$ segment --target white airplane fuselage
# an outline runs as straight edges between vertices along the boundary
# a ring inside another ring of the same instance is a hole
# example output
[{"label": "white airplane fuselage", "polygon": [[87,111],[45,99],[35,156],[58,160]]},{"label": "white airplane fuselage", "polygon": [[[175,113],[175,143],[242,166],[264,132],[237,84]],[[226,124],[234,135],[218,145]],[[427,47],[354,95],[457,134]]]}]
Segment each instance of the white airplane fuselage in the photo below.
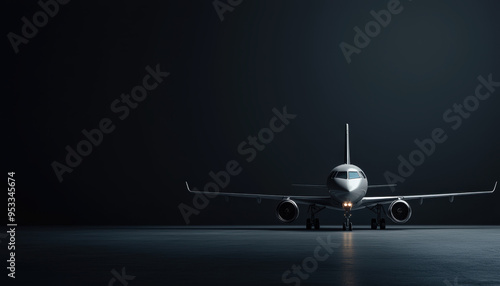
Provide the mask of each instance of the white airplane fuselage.
[{"label": "white airplane fuselage", "polygon": [[368,181],[366,176],[360,168],[351,164],[342,164],[332,169],[328,176],[326,184],[331,198],[339,204],[350,203],[354,206],[366,195],[368,187]]}]

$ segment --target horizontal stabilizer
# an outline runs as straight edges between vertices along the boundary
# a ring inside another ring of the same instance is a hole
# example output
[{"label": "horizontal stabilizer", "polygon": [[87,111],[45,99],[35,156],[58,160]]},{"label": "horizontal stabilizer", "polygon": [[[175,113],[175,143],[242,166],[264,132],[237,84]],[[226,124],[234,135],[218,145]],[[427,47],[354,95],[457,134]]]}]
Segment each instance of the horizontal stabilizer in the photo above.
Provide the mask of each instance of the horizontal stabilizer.
[{"label": "horizontal stabilizer", "polygon": [[376,188],[391,187],[395,187],[398,185],[396,184],[388,184],[384,185],[369,185],[368,188]]},{"label": "horizontal stabilizer", "polygon": [[324,190],[328,188],[327,187],[326,185],[321,185],[305,184],[292,184],[292,187],[306,188],[315,189],[320,189]]}]

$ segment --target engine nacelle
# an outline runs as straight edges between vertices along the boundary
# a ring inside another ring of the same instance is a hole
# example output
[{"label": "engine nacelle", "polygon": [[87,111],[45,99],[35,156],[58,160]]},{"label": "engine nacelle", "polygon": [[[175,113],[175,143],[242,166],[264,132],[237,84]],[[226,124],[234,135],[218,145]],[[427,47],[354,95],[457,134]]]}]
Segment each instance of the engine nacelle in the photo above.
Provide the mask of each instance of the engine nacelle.
[{"label": "engine nacelle", "polygon": [[292,200],[282,200],[278,205],[276,210],[276,214],[279,219],[283,222],[288,223],[292,222],[297,219],[297,218],[299,214],[299,209],[296,203]]},{"label": "engine nacelle", "polygon": [[397,223],[405,223],[410,219],[412,212],[410,205],[407,202],[403,200],[394,200],[390,205],[388,209],[389,214],[389,218],[394,222]]}]

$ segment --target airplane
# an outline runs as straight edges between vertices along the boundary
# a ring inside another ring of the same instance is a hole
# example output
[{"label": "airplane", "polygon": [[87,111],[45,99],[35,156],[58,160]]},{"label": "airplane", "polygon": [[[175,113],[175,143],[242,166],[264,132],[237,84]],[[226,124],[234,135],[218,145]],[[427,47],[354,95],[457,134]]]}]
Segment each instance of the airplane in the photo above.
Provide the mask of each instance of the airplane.
[{"label": "airplane", "polygon": [[[450,202],[453,202],[455,196],[461,196],[493,193],[497,185],[496,181],[493,190],[465,192],[418,195],[381,196],[367,197],[367,191],[372,188],[389,187],[394,187],[396,184],[380,185],[369,185],[366,174],[356,165],[351,164],[350,159],[349,132],[349,124],[345,125],[345,133],[344,163],[333,168],[328,175],[326,184],[322,185],[296,184],[291,185],[306,189],[323,191],[325,195],[279,195],[244,193],[231,193],[219,192],[218,196],[256,198],[259,202],[263,199],[281,200],[276,209],[276,215],[283,223],[291,223],[299,217],[299,209],[297,204],[307,204],[309,217],[306,221],[306,229],[320,229],[319,219],[314,216],[325,208],[344,211],[344,221],[341,229],[352,231],[353,227],[351,220],[351,211],[367,208],[375,213],[377,217],[371,219],[371,229],[386,229],[386,223],[381,211],[395,223],[404,224],[411,218],[412,210],[407,201],[419,199],[421,205],[424,199],[444,197],[449,197]],[[185,182],[188,191],[192,193],[202,193],[204,192],[191,190],[187,182]],[[387,212],[381,207],[385,204],[389,204]]]}]

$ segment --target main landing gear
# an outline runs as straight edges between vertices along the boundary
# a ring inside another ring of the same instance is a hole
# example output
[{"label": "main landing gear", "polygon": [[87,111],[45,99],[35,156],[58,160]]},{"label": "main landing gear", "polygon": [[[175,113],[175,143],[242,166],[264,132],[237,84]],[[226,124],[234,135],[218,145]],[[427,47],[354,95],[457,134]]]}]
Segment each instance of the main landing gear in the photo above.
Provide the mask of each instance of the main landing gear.
[{"label": "main landing gear", "polygon": [[314,217],[316,216],[315,215],[325,208],[323,205],[323,207],[319,207],[314,204],[310,205],[309,205],[308,209],[308,213],[310,214],[310,219],[309,217],[306,221],[306,229],[310,230],[312,227],[313,225],[314,227],[314,229],[318,230],[320,227],[319,219]]},{"label": "main landing gear", "polygon": [[352,231],[352,222],[350,221],[352,204],[351,202],[344,202],[343,205],[344,211],[345,209],[344,216],[345,220],[342,226],[342,228],[345,232],[347,230]]},{"label": "main landing gear", "polygon": [[374,218],[371,219],[371,229],[377,229],[378,225],[379,226],[381,230],[387,229],[386,228],[386,223],[384,218],[381,218],[381,214],[383,210],[385,214],[385,211],[380,204],[377,204],[377,205],[369,209],[377,214],[377,218],[376,219]]}]

